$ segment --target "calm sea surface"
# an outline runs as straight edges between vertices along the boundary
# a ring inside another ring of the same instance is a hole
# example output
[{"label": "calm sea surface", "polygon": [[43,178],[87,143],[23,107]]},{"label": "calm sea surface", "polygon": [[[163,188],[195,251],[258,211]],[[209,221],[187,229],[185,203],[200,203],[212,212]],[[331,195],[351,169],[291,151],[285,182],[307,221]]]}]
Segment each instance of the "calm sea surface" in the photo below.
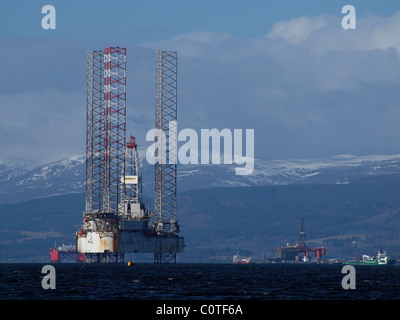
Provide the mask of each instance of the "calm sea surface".
[{"label": "calm sea surface", "polygon": [[342,279],[345,275],[341,273],[342,265],[290,264],[260,264],[244,265],[222,264],[183,264],[169,265],[137,264],[133,267],[129,267],[125,264],[54,264],[56,275],[56,289],[42,289],[42,280],[45,275],[42,271],[43,264],[0,264],[0,299],[47,300],[55,299],[59,300],[70,299],[77,300],[86,299],[97,300],[101,299],[112,300],[128,299],[163,300],[190,300],[195,299],[214,300],[218,299],[223,300],[231,299],[240,300],[287,300],[310,299],[314,300],[369,299],[400,299],[400,265],[374,267],[368,266],[356,266],[356,289],[344,290],[341,285]]}]

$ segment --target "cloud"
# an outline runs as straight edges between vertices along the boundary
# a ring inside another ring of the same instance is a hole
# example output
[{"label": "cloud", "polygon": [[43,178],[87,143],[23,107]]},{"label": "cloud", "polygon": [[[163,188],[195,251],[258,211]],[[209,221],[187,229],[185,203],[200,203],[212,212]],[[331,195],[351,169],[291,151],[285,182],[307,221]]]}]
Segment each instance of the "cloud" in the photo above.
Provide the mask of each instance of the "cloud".
[{"label": "cloud", "polygon": [[271,39],[282,38],[287,42],[293,44],[297,44],[304,41],[312,36],[316,32],[322,28],[325,27],[336,20],[335,18],[325,16],[309,17],[303,16],[299,18],[294,18],[287,21],[278,22],[274,24],[271,32],[267,34],[267,38]]},{"label": "cloud", "polygon": [[344,16],[329,16],[301,17],[275,23],[271,31],[265,36],[269,39],[284,39],[287,43],[307,46],[312,53],[321,55],[331,51],[339,51],[346,52],[358,50],[365,51],[394,48],[399,51],[400,49],[400,39],[396,36],[396,32],[400,27],[400,10],[391,16],[385,17],[371,16],[357,19],[356,30],[344,30],[341,26],[341,21]]},{"label": "cloud", "polygon": [[166,41],[147,42],[140,45],[143,47],[155,50],[178,51],[180,56],[187,58],[201,58],[205,56],[210,52],[214,52],[212,57],[218,59],[227,52],[220,51],[221,49],[225,51],[227,44],[235,41],[234,37],[227,33],[218,33],[196,31],[176,36]]},{"label": "cloud", "polygon": [[[388,17],[368,17],[357,19],[357,30],[342,30],[340,16],[328,16],[300,17],[278,22],[263,36],[238,40],[230,34],[196,31],[179,35],[168,40],[128,46],[127,97],[127,133],[137,137],[141,146],[150,145],[145,140],[146,133],[154,126],[155,64],[155,50],[178,50],[178,129],[193,128],[198,132],[202,129],[255,129],[255,158],[277,159],[297,157],[320,157],[346,153],[357,154],[397,154],[400,147],[399,112],[400,91],[398,87],[400,80],[400,41],[395,30],[400,30],[400,11]],[[44,160],[65,154],[84,151],[85,135],[85,104],[86,76],[85,55],[87,50],[102,48],[99,44],[57,39],[53,43],[15,40],[7,43],[0,54],[1,61],[9,61],[3,68],[8,80],[0,90],[0,146],[5,154],[32,157]]]},{"label": "cloud", "polygon": [[[91,50],[102,49],[105,44],[59,39],[3,39],[4,49],[0,53],[0,58],[8,63],[2,64],[2,73],[6,78],[0,90],[0,138],[1,158],[28,159],[40,163],[58,160],[69,155],[84,152],[86,135],[85,129],[86,123],[86,51]],[[127,133],[137,136],[141,146],[145,138],[145,132],[154,125],[154,54],[151,50],[130,46],[128,50],[127,117]]]},{"label": "cloud", "polygon": [[400,119],[397,103],[400,97],[397,88],[400,81],[400,43],[395,31],[400,29],[400,11],[388,17],[369,17],[357,19],[357,30],[344,30],[341,26],[341,16],[300,17],[276,23],[265,36],[246,39],[237,39],[225,33],[214,34],[198,32],[178,36],[166,41],[150,44],[154,48],[172,48],[178,51],[180,62],[180,114],[184,113],[185,121],[199,128],[256,128],[256,156],[273,158],[323,156],[339,153],[397,153],[400,146],[398,124]]},{"label": "cloud", "polygon": [[85,90],[86,80],[86,51],[90,50],[90,46],[82,41],[67,39],[54,39],[0,38],[2,45],[2,50],[0,50],[0,61],[2,61],[2,74],[7,76],[7,81],[4,81],[0,89],[0,93],[5,93],[22,92],[40,90],[47,87],[53,87],[68,91]]},{"label": "cloud", "polygon": [[85,104],[82,103],[82,95],[79,93],[71,93],[52,88],[49,88],[42,91],[27,91],[22,93],[0,94],[0,135],[1,147],[3,150],[2,154],[12,158],[31,160],[35,162],[51,161],[55,161],[74,153],[82,152],[85,139],[85,110],[78,107]]}]

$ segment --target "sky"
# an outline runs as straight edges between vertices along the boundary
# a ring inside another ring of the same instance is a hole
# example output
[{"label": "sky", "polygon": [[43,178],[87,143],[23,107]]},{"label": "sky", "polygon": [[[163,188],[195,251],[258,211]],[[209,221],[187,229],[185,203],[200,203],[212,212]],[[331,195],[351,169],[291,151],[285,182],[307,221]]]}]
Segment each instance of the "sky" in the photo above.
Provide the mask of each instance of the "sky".
[{"label": "sky", "polygon": [[[85,151],[86,99],[86,52],[110,46],[127,47],[127,134],[136,136],[140,147],[151,146],[145,139],[146,133],[154,127],[155,103],[155,51],[160,50],[178,51],[178,129],[191,128],[199,132],[203,129],[255,129],[255,158],[268,160],[302,158],[320,158],[343,154],[400,154],[400,37],[400,4],[399,0],[369,1],[316,1],[312,0],[254,1],[199,0],[95,1],[35,1],[3,0],[0,4],[0,50],[1,82],[0,91],[0,158],[30,160],[43,164]],[[56,30],[42,29],[42,7],[49,4],[56,8]],[[356,8],[356,29],[342,29],[342,7],[349,4]]]}]

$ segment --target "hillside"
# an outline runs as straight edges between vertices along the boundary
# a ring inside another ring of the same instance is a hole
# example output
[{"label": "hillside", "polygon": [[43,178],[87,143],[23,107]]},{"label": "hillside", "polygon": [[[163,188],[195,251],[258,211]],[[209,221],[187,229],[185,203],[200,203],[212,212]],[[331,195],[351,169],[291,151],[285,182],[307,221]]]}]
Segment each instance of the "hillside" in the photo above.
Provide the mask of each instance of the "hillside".
[{"label": "hillside", "polygon": [[391,175],[362,180],[356,183],[343,185],[297,185],[205,190],[197,190],[182,194],[180,198],[180,219],[184,232],[191,236],[186,238],[187,246],[219,259],[238,249],[244,254],[252,254],[260,258],[265,251],[266,256],[271,256],[274,249],[289,242],[293,244],[299,239],[300,217],[305,218],[307,240],[310,246],[326,246],[328,256],[358,256],[364,253],[375,254],[379,246],[383,245],[389,252],[400,254],[400,200],[398,195],[400,188],[400,175]]},{"label": "hillside", "polygon": [[[400,175],[385,175],[360,180],[352,183],[339,185],[317,184],[202,189],[183,192],[178,195],[178,219],[187,246],[185,254],[179,255],[179,261],[204,262],[229,262],[236,250],[243,254],[251,254],[256,258],[261,259],[263,255],[272,256],[274,249],[289,242],[293,244],[299,239],[300,216],[305,218],[307,240],[310,245],[327,246],[327,256],[358,256],[364,253],[373,255],[381,245],[391,254],[400,256]],[[71,194],[34,200],[22,203],[0,205],[1,245],[1,261],[12,261],[49,259],[48,249],[54,245],[56,240],[58,244],[74,242],[74,233],[80,225],[84,206],[84,194]]]}]

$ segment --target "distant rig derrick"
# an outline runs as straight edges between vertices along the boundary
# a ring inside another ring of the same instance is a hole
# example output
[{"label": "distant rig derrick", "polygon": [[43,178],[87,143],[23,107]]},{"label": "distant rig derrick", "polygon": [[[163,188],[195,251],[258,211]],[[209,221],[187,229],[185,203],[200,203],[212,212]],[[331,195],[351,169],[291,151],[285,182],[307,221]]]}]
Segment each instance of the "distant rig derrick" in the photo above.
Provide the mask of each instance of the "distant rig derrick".
[{"label": "distant rig derrick", "polygon": [[[81,228],[76,234],[76,251],[85,255],[85,262],[107,263],[124,261],[124,253],[154,253],[154,263],[176,263],[176,253],[183,252],[184,244],[183,238],[178,235],[179,229],[176,219],[176,163],[172,166],[156,163],[155,178],[156,183],[155,200],[155,215],[143,202],[142,178],[136,140],[132,135],[126,143],[126,48],[108,47],[99,51],[91,51],[87,53],[87,123],[86,146],[86,204]],[[172,120],[176,120],[176,52],[158,51],[156,56],[156,124],[171,120],[166,115],[171,115],[171,109],[174,110]],[[176,143],[174,147],[161,151],[167,157],[176,156]],[[171,64],[158,59],[166,55],[174,59],[175,69],[171,68]],[[168,145],[171,146],[171,139],[167,130]]]}]

